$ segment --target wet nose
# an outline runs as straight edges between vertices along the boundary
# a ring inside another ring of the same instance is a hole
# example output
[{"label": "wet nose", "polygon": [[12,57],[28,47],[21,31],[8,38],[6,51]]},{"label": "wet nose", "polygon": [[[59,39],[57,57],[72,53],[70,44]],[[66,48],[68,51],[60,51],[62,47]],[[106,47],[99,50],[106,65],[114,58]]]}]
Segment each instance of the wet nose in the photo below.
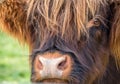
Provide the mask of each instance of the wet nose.
[{"label": "wet nose", "polygon": [[55,78],[53,77],[57,78],[55,77],[60,78],[62,76],[62,72],[67,68],[67,63],[68,61],[66,57],[65,56],[61,57],[52,59],[48,59],[43,57],[39,57],[39,60],[41,64],[40,63],[41,67],[44,67],[40,69],[40,73],[42,78]]},{"label": "wet nose", "polygon": [[39,55],[37,59],[39,61],[36,63],[36,67],[39,72],[41,80],[44,79],[52,79],[56,78],[61,79],[65,77],[70,73],[71,69],[72,62],[70,56],[66,55],[62,55],[58,57],[56,57],[52,56],[52,58],[48,57],[45,57],[41,55]]}]

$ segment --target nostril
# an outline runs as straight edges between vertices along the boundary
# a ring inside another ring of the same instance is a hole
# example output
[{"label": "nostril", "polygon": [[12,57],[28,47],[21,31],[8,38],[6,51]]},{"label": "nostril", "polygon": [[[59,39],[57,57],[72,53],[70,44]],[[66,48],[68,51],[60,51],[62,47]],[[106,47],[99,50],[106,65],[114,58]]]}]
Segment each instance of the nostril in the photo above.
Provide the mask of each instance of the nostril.
[{"label": "nostril", "polygon": [[63,70],[67,68],[67,58],[65,58],[65,59],[61,61],[58,65],[58,69]]},{"label": "nostril", "polygon": [[43,69],[43,66],[41,61],[39,59],[39,61],[37,65],[38,69],[41,70]]},{"label": "nostril", "polygon": [[36,59],[35,63],[35,67],[37,71],[42,70],[43,69],[43,65],[41,61],[39,59],[39,55]]}]

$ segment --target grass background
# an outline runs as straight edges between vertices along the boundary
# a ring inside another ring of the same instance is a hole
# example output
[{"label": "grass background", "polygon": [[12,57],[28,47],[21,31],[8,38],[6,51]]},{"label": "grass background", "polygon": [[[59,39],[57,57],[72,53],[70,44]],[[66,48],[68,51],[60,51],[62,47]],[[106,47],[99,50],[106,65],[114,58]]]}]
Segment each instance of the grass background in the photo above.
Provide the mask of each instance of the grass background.
[{"label": "grass background", "polygon": [[9,36],[4,33],[0,32],[0,83],[7,84],[5,83],[9,83],[11,82],[12,84],[16,83],[15,84],[18,82],[29,82],[30,80],[30,70],[29,63],[28,48],[25,46],[21,46],[18,41]]}]

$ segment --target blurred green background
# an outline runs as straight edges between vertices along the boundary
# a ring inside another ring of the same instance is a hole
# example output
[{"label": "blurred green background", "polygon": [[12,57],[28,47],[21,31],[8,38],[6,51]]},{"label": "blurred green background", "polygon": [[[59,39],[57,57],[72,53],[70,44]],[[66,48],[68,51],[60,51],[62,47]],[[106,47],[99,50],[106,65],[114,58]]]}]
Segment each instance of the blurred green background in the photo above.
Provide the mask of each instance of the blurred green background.
[{"label": "blurred green background", "polygon": [[0,83],[4,84],[8,83],[6,84],[10,83],[8,84],[17,84],[19,82],[20,84],[20,82],[24,83],[27,82],[27,84],[30,80],[30,70],[29,61],[28,50],[27,46],[21,46],[17,40],[9,36],[4,33],[0,32]]}]

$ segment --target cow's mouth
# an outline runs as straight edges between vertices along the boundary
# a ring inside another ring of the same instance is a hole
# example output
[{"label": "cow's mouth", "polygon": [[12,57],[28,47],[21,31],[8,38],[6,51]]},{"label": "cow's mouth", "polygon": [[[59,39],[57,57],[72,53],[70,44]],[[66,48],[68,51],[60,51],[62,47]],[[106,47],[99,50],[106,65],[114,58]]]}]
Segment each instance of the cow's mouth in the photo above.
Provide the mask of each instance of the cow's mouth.
[{"label": "cow's mouth", "polygon": [[44,79],[39,82],[44,83],[48,83],[51,84],[49,83],[54,84],[52,83],[57,84],[68,84],[68,80],[62,79],[52,78],[48,78],[50,79]]}]

